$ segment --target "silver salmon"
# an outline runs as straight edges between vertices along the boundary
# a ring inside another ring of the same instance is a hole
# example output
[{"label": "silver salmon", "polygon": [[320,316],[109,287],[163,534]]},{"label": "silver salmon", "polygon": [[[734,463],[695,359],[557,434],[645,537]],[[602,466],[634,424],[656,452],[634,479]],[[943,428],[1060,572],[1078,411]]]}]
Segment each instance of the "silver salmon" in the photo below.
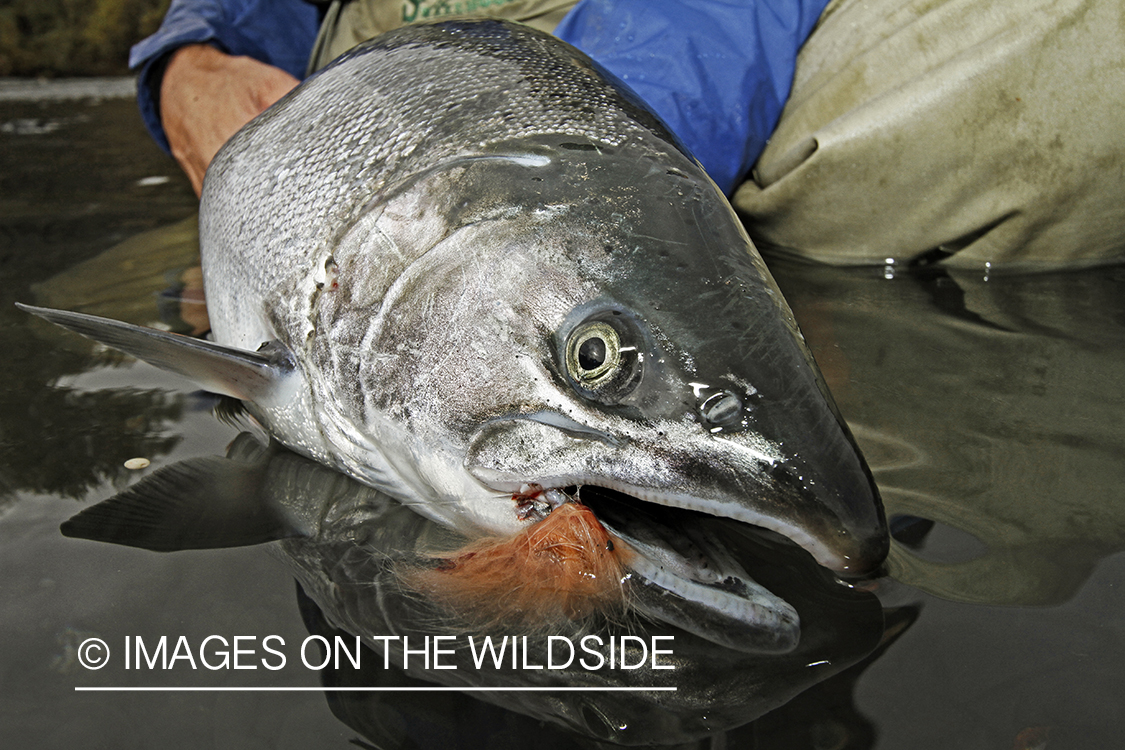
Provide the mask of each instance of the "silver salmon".
[{"label": "silver salmon", "polygon": [[37,314],[242,400],[270,434],[290,448],[387,493],[433,520],[471,535],[504,540],[569,513],[563,537],[582,529],[581,545],[604,545],[652,594],[638,597],[639,609],[738,648],[792,650],[800,633],[796,611],[752,579],[719,544],[688,530],[697,516],[715,516],[781,535],[839,574],[864,574],[881,564],[889,542],[876,486],[807,349],[789,309],[728,202],[682,146],[630,91],[576,50],[545,34],[500,20],[409,26],[361,45],[313,77],[244,128],[221,150],[207,173],[201,204],[201,252],[214,342],[199,341],[72,313],[36,309]]}]

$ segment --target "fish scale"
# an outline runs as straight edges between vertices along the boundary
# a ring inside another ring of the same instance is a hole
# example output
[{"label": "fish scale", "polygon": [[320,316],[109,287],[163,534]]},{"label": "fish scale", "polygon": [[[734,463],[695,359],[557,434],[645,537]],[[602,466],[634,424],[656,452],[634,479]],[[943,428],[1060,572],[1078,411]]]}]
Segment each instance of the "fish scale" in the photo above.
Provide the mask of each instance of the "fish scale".
[{"label": "fish scale", "polygon": [[[276,265],[277,275],[260,273],[264,257],[276,262],[278,244],[315,253],[332,243],[334,228],[350,226],[381,190],[440,161],[516,137],[562,133],[617,146],[630,137],[650,137],[667,149],[674,139],[652,114],[634,104],[601,77],[587,57],[530,29],[500,24],[479,34],[471,23],[401,29],[360,46],[302,85],[301,95],[264,113],[221,151],[209,169],[203,200],[208,209],[200,229],[208,273],[218,283],[235,283],[248,262],[256,273],[240,282],[246,291],[259,281],[264,290],[301,289],[308,274],[301,255]],[[432,137],[434,133],[457,133],[456,139]],[[501,83],[482,91],[481,80]],[[213,246],[224,248],[221,254],[206,251]]]}]

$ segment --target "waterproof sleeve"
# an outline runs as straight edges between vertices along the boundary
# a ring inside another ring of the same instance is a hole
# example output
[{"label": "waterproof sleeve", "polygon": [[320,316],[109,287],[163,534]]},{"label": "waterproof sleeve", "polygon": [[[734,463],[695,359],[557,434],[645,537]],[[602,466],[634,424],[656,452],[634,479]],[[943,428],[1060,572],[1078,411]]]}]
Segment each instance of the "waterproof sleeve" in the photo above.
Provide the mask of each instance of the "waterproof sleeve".
[{"label": "waterproof sleeve", "polygon": [[138,78],[138,104],[146,126],[158,144],[167,152],[169,147],[159,116],[159,87],[168,58],[177,49],[188,44],[209,43],[228,54],[248,56],[280,68],[299,78],[303,77],[307,60],[315,40],[319,21],[317,8],[304,0],[173,0],[160,28],[131,49],[130,69],[141,71]]},{"label": "waterproof sleeve", "polygon": [[729,195],[747,175],[775,127],[790,91],[798,51],[814,27],[828,0],[581,0],[556,29],[556,35],[579,48],[631,87],[681,139],[723,191]]}]

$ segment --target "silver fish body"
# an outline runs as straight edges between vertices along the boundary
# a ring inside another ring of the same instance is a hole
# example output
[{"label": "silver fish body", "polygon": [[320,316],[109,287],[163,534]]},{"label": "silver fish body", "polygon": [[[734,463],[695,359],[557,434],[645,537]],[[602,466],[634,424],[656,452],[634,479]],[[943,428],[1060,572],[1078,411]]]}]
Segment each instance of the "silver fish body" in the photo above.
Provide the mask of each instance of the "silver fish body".
[{"label": "silver fish body", "polygon": [[[877,562],[882,535],[874,489],[819,380],[782,298],[722,197],[656,120],[573,50],[531,30],[495,22],[421,26],[386,35],[351,52],[250,125],[226,146],[209,170],[202,207],[201,236],[209,307],[217,340],[249,351],[276,340],[294,354],[301,385],[261,412],[283,441],[453,522],[467,515],[484,526],[511,531],[516,525],[509,495],[522,484],[596,484],[601,480],[645,498],[747,520],[801,539],[822,561],[844,570]],[[620,319],[641,373],[617,392],[582,387],[565,369],[565,342],[584,322]],[[839,518],[805,531],[800,501],[811,492]],[[735,410],[711,423],[706,406],[717,393]],[[837,544],[817,540],[835,533]]]},{"label": "silver fish body", "polygon": [[[411,26],[362,44],[313,77],[238,133],[211,163],[203,190],[200,230],[206,292],[215,341],[249,363],[227,386],[281,443],[394,496],[432,519],[465,532],[515,534],[532,521],[519,498],[530,488],[598,487],[629,503],[729,518],[782,534],[840,573],[869,573],[887,554],[887,533],[876,488],[816,369],[785,302],[725,198],[655,117],[579,52],[551,37],[513,23],[486,21]],[[706,541],[677,551],[613,513],[612,527],[638,552],[632,570],[670,596],[692,598],[733,621],[754,620],[762,630],[788,633],[769,648],[792,648],[797,614],[728,561],[709,566]]]}]

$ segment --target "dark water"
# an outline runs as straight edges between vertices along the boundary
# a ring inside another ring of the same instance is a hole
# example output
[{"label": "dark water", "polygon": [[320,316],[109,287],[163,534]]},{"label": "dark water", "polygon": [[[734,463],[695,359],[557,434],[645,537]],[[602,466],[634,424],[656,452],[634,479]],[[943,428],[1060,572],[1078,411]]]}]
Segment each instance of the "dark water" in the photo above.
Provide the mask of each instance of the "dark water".
[{"label": "dark water", "polygon": [[[1125,729],[1125,352],[1125,269],[1024,277],[834,269],[772,263],[778,278],[876,475],[899,536],[877,591],[887,614],[887,632],[870,658],[819,684],[752,724],[700,743],[699,747],[946,749],[1110,748],[1120,746]],[[164,554],[62,537],[58,523],[152,470],[192,456],[222,454],[238,431],[211,416],[211,402],[177,379],[86,345],[14,311],[13,301],[35,302],[174,327],[180,324],[158,300],[192,263],[189,224],[195,199],[171,162],[148,141],[128,99],[0,103],[0,530],[0,742],[6,747],[347,747],[361,735],[333,715],[333,710],[368,728],[365,742],[387,747],[581,747],[589,744],[560,730],[451,695],[328,702],[320,692],[81,693],[75,686],[317,686],[321,678],[292,659],[282,670],[125,670],[120,652],[126,636],[203,638],[276,635],[295,645],[308,636],[291,573],[259,547]],[[77,647],[89,637],[103,638],[112,651],[109,667],[93,672],[79,665]],[[133,457],[148,457],[153,467],[133,473],[122,464]]]}]

